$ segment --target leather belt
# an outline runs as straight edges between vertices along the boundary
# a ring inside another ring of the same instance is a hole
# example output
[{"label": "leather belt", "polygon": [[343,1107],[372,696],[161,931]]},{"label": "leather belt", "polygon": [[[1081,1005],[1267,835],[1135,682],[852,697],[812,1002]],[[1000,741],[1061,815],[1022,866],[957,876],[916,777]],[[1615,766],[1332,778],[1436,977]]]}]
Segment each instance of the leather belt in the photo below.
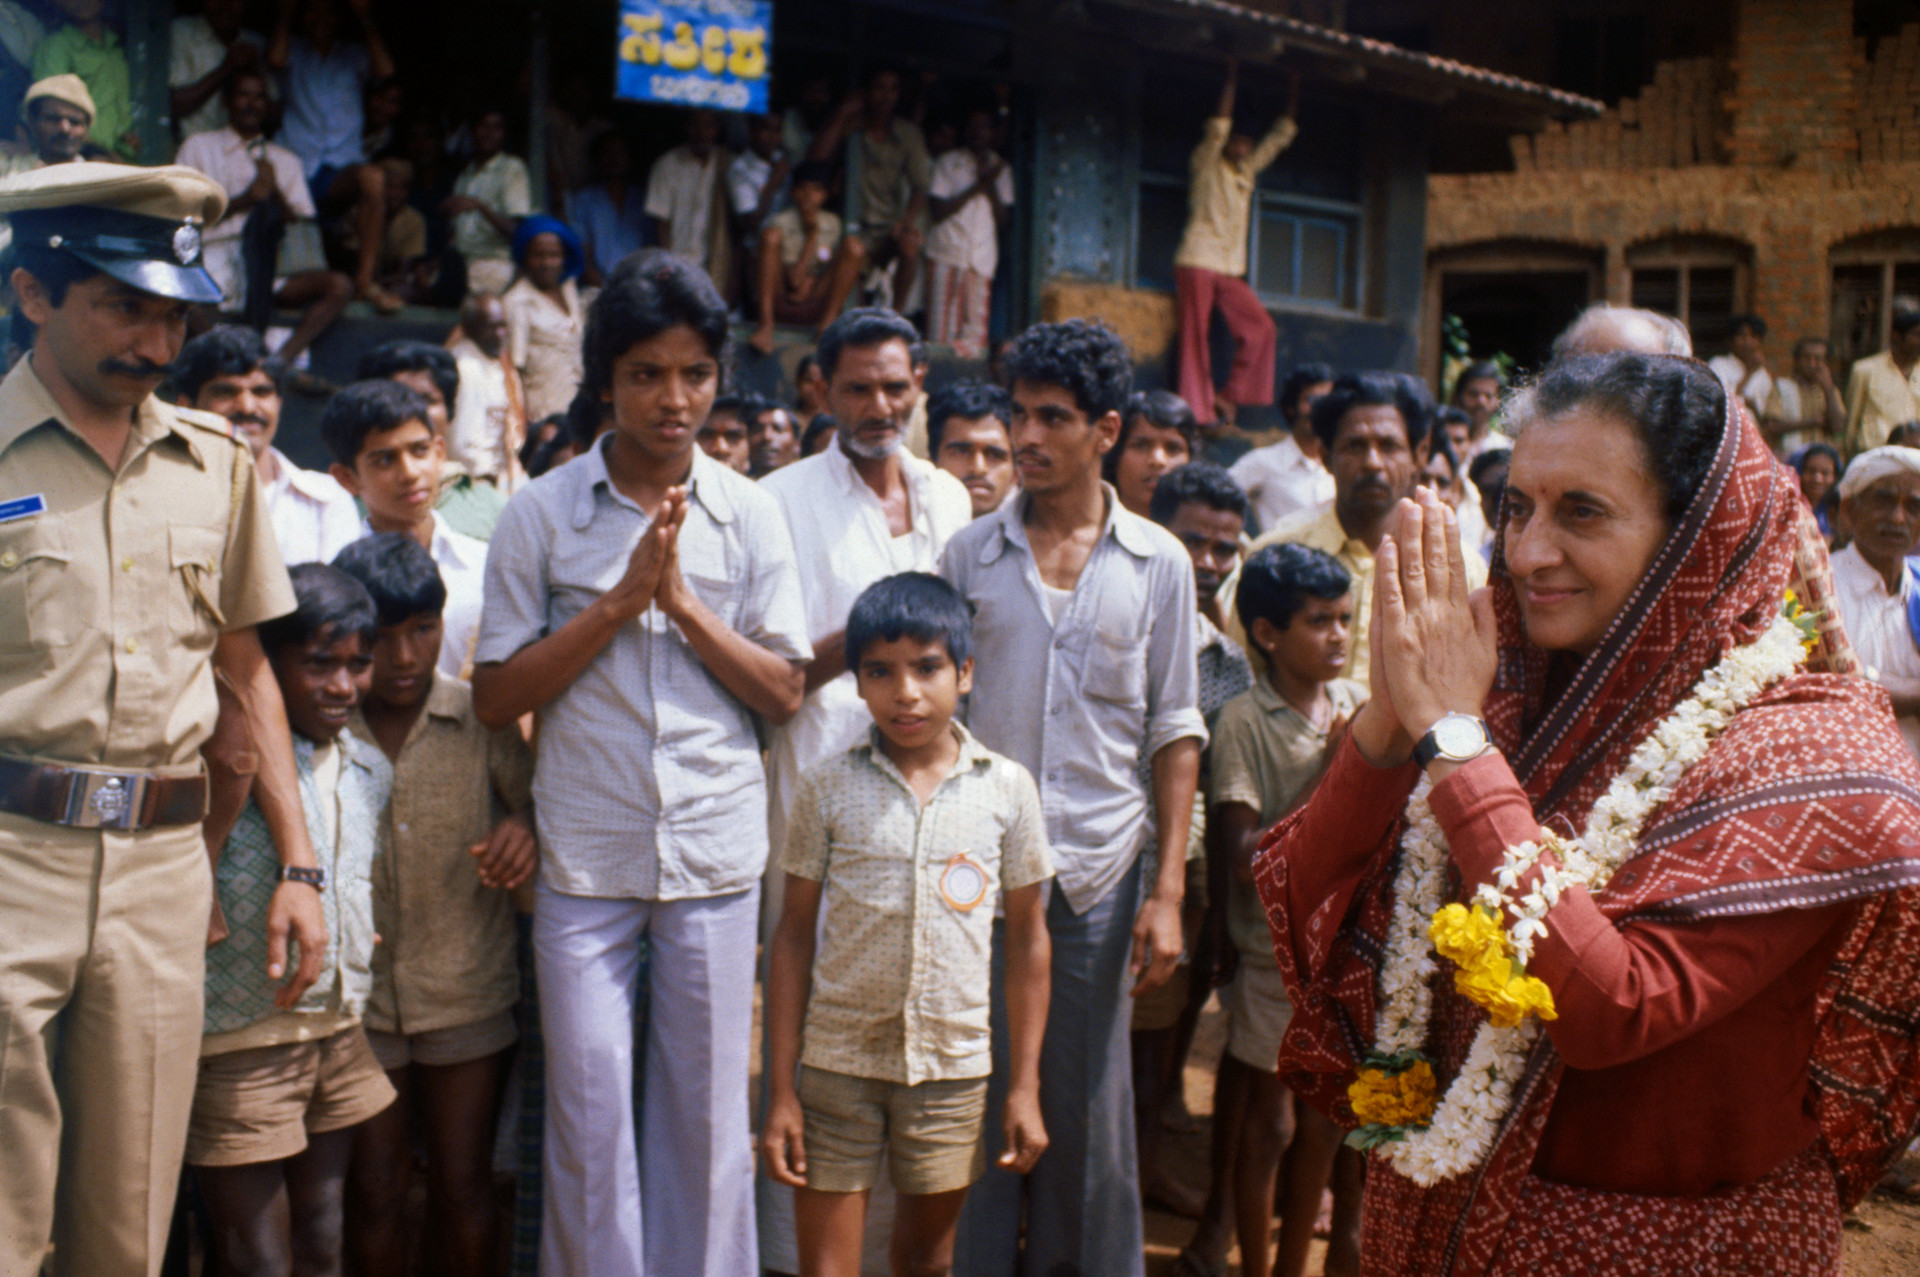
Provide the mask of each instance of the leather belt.
[{"label": "leather belt", "polygon": [[205,773],[186,776],[163,776],[152,773],[31,762],[0,756],[0,810],[46,823],[72,827],[136,831],[154,827],[198,824],[206,812],[208,789]]}]

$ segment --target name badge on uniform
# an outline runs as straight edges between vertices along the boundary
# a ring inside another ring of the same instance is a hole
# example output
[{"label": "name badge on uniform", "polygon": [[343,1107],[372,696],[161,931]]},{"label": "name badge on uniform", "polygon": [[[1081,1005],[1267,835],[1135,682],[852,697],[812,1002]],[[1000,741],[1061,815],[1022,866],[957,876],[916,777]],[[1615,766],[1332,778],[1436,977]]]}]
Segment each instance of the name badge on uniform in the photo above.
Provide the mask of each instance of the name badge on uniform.
[{"label": "name badge on uniform", "polygon": [[967,854],[963,852],[951,857],[939,879],[939,890],[946,903],[955,910],[965,914],[981,904],[988,894],[989,880],[985,869]]},{"label": "name badge on uniform", "polygon": [[46,502],[43,494],[34,494],[0,502],[0,523],[11,521],[42,513],[46,510]]}]

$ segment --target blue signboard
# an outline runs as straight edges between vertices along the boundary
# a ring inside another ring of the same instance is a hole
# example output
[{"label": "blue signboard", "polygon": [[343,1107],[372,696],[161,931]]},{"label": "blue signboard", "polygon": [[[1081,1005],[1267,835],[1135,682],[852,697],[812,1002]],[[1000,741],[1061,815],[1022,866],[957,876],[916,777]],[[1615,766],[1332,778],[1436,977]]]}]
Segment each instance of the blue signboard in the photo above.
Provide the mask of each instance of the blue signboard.
[{"label": "blue signboard", "polygon": [[616,46],[616,93],[622,99],[757,113],[767,111],[773,0],[621,0]]}]

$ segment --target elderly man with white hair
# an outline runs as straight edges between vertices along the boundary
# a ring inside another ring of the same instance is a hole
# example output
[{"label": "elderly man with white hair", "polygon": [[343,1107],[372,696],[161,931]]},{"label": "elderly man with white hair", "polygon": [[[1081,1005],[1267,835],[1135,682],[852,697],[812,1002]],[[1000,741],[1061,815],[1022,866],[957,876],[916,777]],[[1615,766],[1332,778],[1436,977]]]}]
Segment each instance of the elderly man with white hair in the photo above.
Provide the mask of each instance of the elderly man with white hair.
[{"label": "elderly man with white hair", "polygon": [[1845,627],[1866,674],[1890,693],[1900,729],[1910,748],[1920,757],[1920,596],[1920,584],[1906,557],[1920,547],[1920,449],[1887,445],[1862,454],[1849,466],[1840,484],[1842,516],[1854,540],[1832,559],[1836,595]]}]

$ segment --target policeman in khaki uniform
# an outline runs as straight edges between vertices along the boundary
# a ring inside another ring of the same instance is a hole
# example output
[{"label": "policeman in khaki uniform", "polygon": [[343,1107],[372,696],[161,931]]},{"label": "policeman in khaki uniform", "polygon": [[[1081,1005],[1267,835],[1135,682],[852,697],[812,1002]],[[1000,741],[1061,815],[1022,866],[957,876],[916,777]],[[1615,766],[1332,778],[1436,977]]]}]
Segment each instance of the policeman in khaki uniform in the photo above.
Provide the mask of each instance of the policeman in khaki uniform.
[{"label": "policeman in khaki uniform", "polygon": [[220,298],[199,261],[199,228],[219,218],[226,202],[220,187],[193,170],[72,162],[0,181],[0,208],[14,228],[12,286],[35,331],[30,351],[0,383],[0,1277],[33,1277],[47,1261],[56,1276],[123,1277],[157,1272],[166,1240],[196,1077],[211,881],[200,825],[208,790],[199,752],[216,719],[215,670],[233,690],[258,751],[255,791],[284,862],[271,913],[273,979],[286,975],[289,935],[298,947],[298,966],[279,993],[287,1005],[315,978],[326,937],[318,892],[324,890],[301,816],[285,711],[253,626],[295,606],[247,449],[220,418],[164,404],[153,393],[181,345],[188,305]]}]

